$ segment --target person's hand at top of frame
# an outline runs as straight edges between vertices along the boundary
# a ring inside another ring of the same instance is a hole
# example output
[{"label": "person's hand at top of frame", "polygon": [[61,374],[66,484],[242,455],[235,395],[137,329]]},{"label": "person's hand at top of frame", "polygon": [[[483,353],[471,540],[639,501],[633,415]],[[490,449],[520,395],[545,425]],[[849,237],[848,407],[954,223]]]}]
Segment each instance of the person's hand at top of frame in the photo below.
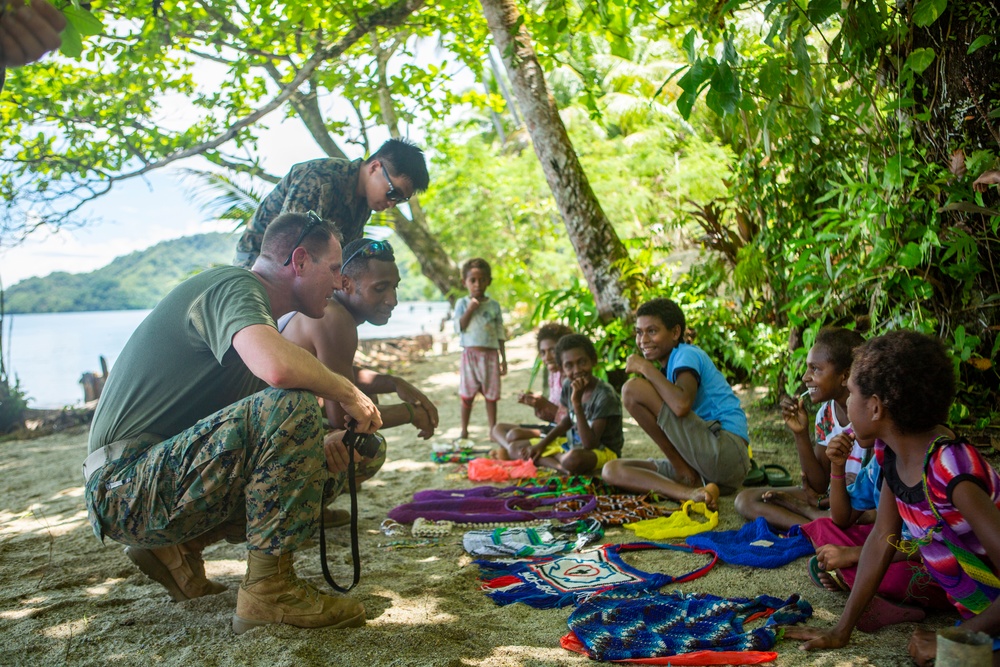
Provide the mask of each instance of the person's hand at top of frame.
[{"label": "person's hand at top of frame", "polygon": [[24,65],[38,60],[46,53],[60,47],[61,43],[60,33],[66,26],[67,22],[63,15],[46,0],[0,0],[0,5],[6,9],[0,18],[0,67],[12,67]]},{"label": "person's hand at top of frame", "polygon": [[978,192],[985,192],[990,185],[1000,185],[1000,170],[988,170],[979,176],[973,184],[974,190]]}]

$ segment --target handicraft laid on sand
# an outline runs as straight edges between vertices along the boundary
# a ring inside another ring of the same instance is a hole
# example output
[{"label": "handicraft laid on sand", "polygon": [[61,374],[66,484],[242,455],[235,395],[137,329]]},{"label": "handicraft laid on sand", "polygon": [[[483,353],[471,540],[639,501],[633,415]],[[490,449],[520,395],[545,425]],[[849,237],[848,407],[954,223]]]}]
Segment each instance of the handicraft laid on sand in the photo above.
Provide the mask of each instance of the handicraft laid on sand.
[{"label": "handicraft laid on sand", "polygon": [[688,545],[714,551],[725,563],[770,569],[780,567],[797,559],[814,553],[814,548],[807,538],[802,534],[799,526],[793,526],[785,537],[777,535],[770,530],[764,518],[760,517],[753,522],[748,523],[736,531],[725,531],[706,533],[692,536],[686,540]]},{"label": "handicraft laid on sand", "polygon": [[463,546],[468,553],[476,557],[493,556],[502,556],[522,558],[551,556],[573,550],[579,550],[601,539],[605,533],[598,521],[589,520],[554,526],[548,525],[537,527],[501,527],[490,530],[475,530],[466,532],[463,538]]},{"label": "handicraft laid on sand", "polygon": [[[612,589],[636,593],[654,591],[667,584],[691,581],[704,575],[715,565],[717,558],[711,552],[682,545],[659,544],[638,542],[627,544],[610,544],[591,551],[559,557],[509,563],[475,560],[482,573],[483,589],[499,606],[520,602],[536,608],[556,608],[576,604],[597,593]],[[621,552],[661,549],[711,556],[711,560],[706,564],[679,577],[658,573],[644,572],[627,564],[622,560]]]},{"label": "handicraft laid on sand", "polygon": [[[595,519],[605,526],[617,526],[656,518],[675,511],[670,508],[650,503],[645,495],[597,495],[595,507],[585,515],[590,519]],[[562,498],[556,506],[557,509],[568,511],[580,511],[583,506],[580,500],[572,498]]]},{"label": "handicraft laid on sand", "polygon": [[544,487],[514,487],[500,488],[485,486],[461,490],[426,490],[415,493],[413,502],[398,506],[387,514],[390,518],[401,523],[411,523],[417,518],[452,521],[459,523],[510,522],[541,520],[569,521],[579,518],[594,510],[596,502],[593,496],[575,496],[571,498],[581,502],[581,508],[571,511],[561,510],[555,507],[564,498],[530,498],[533,494],[547,491]]},{"label": "handicraft laid on sand", "polygon": [[505,482],[514,479],[531,479],[537,476],[537,468],[532,460],[499,460],[487,458],[477,458],[469,462],[467,475],[470,480],[482,482]]},{"label": "handicraft laid on sand", "polygon": [[[769,651],[777,641],[778,627],[806,620],[812,615],[811,605],[796,594],[785,600],[768,596],[760,596],[754,599],[728,599],[707,594],[659,593],[627,596],[615,591],[590,598],[571,613],[568,623],[571,632],[562,638],[561,646],[585,654],[594,659],[614,661],[641,661],[654,664],[750,664],[775,660],[776,654]],[[749,630],[745,624],[765,618],[765,625]]]},{"label": "handicraft laid on sand", "polygon": [[[681,508],[670,515],[626,524],[624,527],[635,532],[637,538],[656,540],[680,539],[711,530],[718,526],[718,511],[709,511],[705,503],[688,500],[683,504]],[[695,515],[702,515],[703,521],[696,520]]]}]

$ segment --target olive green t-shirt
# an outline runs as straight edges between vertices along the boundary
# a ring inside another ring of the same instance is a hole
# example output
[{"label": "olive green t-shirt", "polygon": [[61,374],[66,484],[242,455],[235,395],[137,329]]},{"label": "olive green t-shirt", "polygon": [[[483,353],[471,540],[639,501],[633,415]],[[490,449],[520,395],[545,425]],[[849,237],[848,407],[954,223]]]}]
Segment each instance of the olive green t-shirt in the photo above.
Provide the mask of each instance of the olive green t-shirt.
[{"label": "olive green t-shirt", "polygon": [[259,324],[275,327],[267,294],[262,284],[250,271],[235,267],[221,267],[205,271],[189,279],[170,292],[136,329],[112,368],[97,408],[90,432],[89,451],[144,433],[153,433],[166,440],[220,409],[263,389],[266,385],[252,374],[232,346],[233,335],[246,327]]}]

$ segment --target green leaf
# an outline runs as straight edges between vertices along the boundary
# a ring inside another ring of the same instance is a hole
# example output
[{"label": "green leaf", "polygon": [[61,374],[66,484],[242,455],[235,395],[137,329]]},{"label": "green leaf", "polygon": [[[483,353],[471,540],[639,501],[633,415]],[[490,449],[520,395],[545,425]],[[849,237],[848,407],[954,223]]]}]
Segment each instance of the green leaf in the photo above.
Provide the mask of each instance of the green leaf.
[{"label": "green leaf", "polygon": [[990,35],[981,35],[974,40],[969,46],[967,51],[967,55],[972,53],[985,46],[991,43],[994,38]]},{"label": "green leaf", "polygon": [[929,67],[936,57],[934,50],[930,48],[918,48],[911,52],[907,58],[904,66],[919,74]]},{"label": "green leaf", "polygon": [[696,59],[695,52],[695,42],[697,34],[694,29],[690,29],[685,36],[682,43],[682,48],[687,56],[689,62],[694,63]]},{"label": "green leaf", "polygon": [[73,6],[64,8],[63,13],[69,24],[73,25],[81,36],[90,36],[102,34],[104,30],[103,22],[91,12],[80,9]]},{"label": "green leaf", "polygon": [[840,0],[812,0],[807,7],[806,14],[810,21],[815,24],[819,24],[823,22],[841,9],[841,4]]},{"label": "green leaf", "polygon": [[921,251],[920,246],[911,242],[906,244],[901,250],[897,258],[900,267],[907,269],[913,269],[920,265],[924,255]]},{"label": "green leaf", "polygon": [[914,8],[912,16],[915,24],[920,27],[926,27],[932,24],[937,20],[947,7],[947,0],[921,0]]},{"label": "green leaf", "polygon": [[739,101],[741,97],[741,92],[737,78],[727,62],[721,62],[712,75],[710,88],[706,96],[706,104],[720,115],[735,113]]},{"label": "green leaf", "polygon": [[72,22],[68,22],[61,34],[61,41],[60,52],[70,58],[78,58],[81,56],[83,47],[82,42],[82,37],[80,33]]}]

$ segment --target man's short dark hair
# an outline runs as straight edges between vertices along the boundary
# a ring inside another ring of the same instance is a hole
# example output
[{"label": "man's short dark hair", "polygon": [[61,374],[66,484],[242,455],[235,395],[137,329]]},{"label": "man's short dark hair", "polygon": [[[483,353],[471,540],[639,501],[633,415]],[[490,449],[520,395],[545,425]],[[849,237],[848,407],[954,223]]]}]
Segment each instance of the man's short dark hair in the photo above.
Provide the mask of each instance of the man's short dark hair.
[{"label": "man's short dark hair", "polygon": [[492,279],[490,264],[485,259],[476,257],[469,260],[464,263],[461,268],[462,279],[464,281],[472,269],[478,269],[484,272],[488,280]]},{"label": "man's short dark hair", "polygon": [[342,242],[342,236],[327,222],[316,224],[308,215],[299,213],[284,213],[275,218],[266,228],[261,243],[261,255],[279,263],[293,252],[296,240],[307,225],[314,225],[298,245],[306,250],[312,260],[316,261],[326,252],[331,236]]},{"label": "man's short dark hair", "polygon": [[668,330],[680,325],[682,337],[686,330],[686,322],[684,314],[680,307],[672,300],[665,298],[655,298],[639,306],[636,313],[636,317],[645,316],[654,316],[659,318]]},{"label": "man's short dark hair", "polygon": [[572,349],[581,349],[585,352],[592,362],[596,364],[598,360],[596,349],[591,340],[586,336],[582,334],[568,334],[559,339],[556,346],[556,354],[559,365],[562,366],[562,357],[565,352]]},{"label": "man's short dark hair", "polygon": [[343,274],[355,279],[367,271],[371,260],[394,262],[395,260],[393,249],[387,241],[378,241],[366,238],[362,238],[348,243],[343,249]]},{"label": "man's short dark hair", "polygon": [[384,164],[392,176],[403,176],[409,180],[415,192],[421,192],[427,189],[429,182],[429,176],[423,151],[413,143],[405,139],[393,138],[385,142],[366,162],[378,160]]},{"label": "man's short dark hair", "polygon": [[550,322],[542,325],[539,329],[536,335],[536,345],[540,345],[542,341],[549,340],[557,342],[564,336],[574,333],[570,327],[564,324],[557,322]]}]

